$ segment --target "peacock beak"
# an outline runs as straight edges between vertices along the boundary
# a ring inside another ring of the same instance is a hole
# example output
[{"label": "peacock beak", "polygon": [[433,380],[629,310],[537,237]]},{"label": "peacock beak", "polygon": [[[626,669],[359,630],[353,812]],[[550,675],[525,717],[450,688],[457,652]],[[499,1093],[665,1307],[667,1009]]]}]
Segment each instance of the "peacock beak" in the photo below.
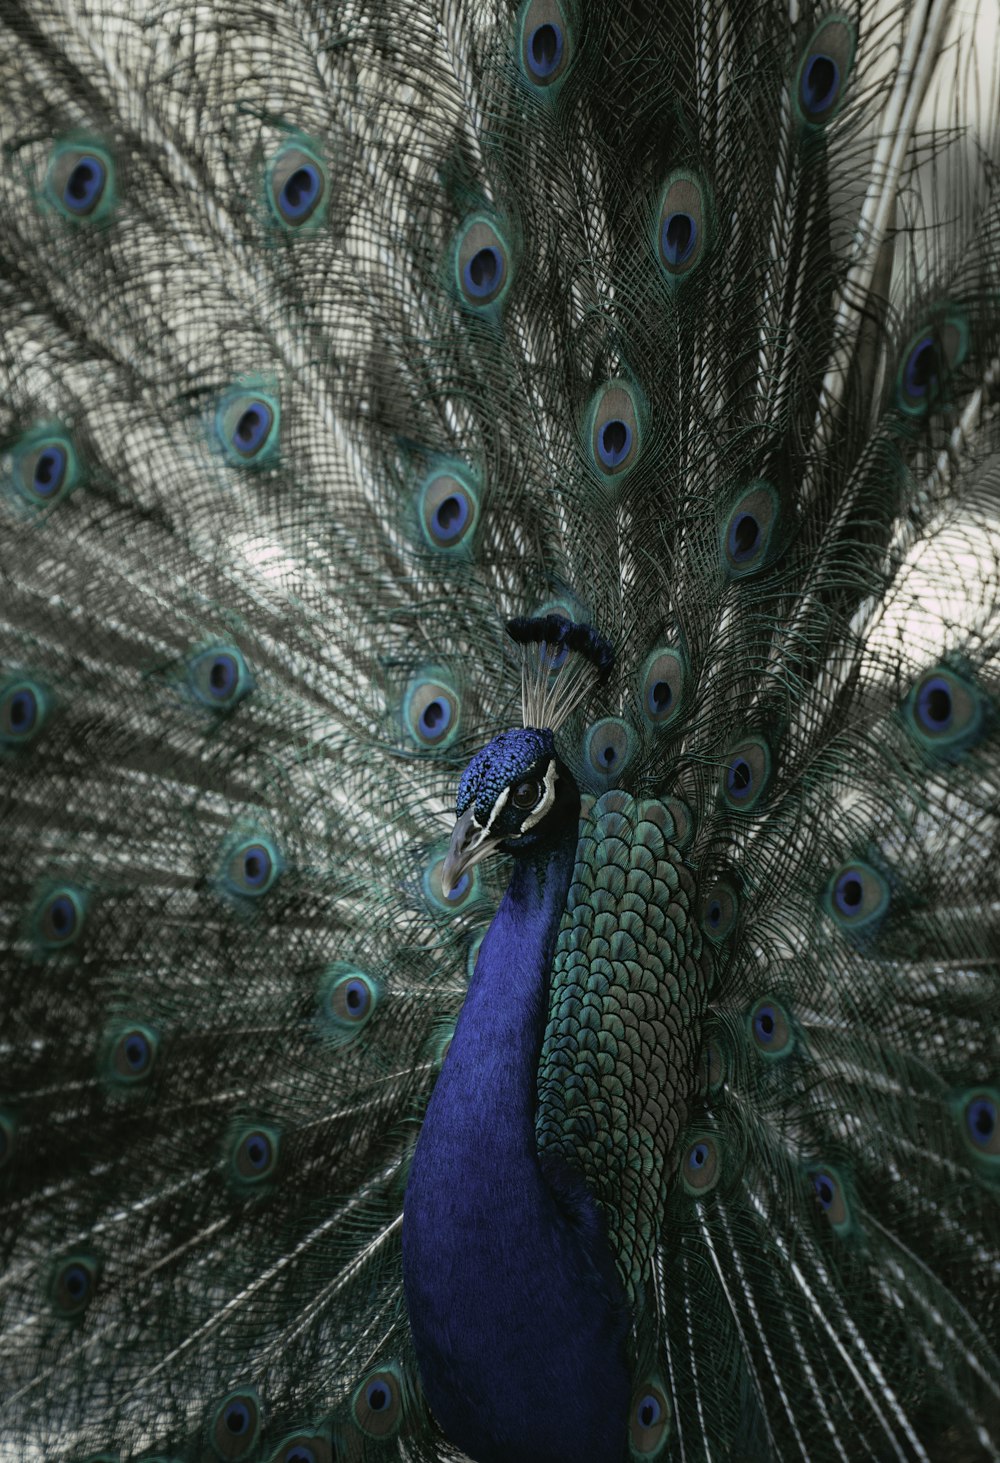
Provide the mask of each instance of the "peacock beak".
[{"label": "peacock beak", "polygon": [[475,820],[473,804],[458,819],[453,831],[448,852],[444,860],[441,871],[441,887],[446,898],[450,895],[466,871],[486,857],[495,849],[497,840],[490,836],[489,828],[482,826]]}]

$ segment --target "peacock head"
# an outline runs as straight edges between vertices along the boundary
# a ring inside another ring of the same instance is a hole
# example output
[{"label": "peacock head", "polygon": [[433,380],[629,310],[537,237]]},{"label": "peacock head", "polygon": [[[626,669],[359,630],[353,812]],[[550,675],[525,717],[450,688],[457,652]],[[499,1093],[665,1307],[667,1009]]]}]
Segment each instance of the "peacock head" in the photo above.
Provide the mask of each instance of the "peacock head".
[{"label": "peacock head", "polygon": [[580,797],[574,778],[557,755],[552,729],[527,727],[503,731],[474,757],[461,777],[456,802],[457,821],[440,877],[446,897],[468,870],[497,851],[519,855],[561,838],[569,828],[575,829],[579,817]]},{"label": "peacock head", "polygon": [[461,779],[456,800],[457,821],[440,876],[446,897],[468,869],[498,851],[521,855],[555,843],[577,830],[581,799],[574,777],[556,753],[554,732],[566,721],[593,683],[606,680],[615,661],[610,644],[591,626],[573,622],[557,614],[508,621],[507,632],[522,651],[522,692],[524,727],[502,732],[471,760]]}]

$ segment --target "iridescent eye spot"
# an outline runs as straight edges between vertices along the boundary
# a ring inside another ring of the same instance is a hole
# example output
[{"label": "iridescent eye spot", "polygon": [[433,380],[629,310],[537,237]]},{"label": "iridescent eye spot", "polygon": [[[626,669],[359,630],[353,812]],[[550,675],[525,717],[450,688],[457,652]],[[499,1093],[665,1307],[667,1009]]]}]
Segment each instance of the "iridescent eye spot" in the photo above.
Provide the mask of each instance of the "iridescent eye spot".
[{"label": "iridescent eye spot", "polygon": [[231,463],[246,466],[259,466],[270,460],[277,450],[280,418],[277,398],[260,392],[232,391],[222,400],[216,415],[216,431],[223,450]]},{"label": "iridescent eye spot", "polygon": [[72,212],[82,215],[91,212],[98,201],[103,190],[105,179],[105,169],[99,159],[93,156],[84,156],[78,160],[69,175],[63,196],[63,201]]},{"label": "iridescent eye spot", "polygon": [[249,1407],[241,1400],[234,1400],[226,1405],[223,1414],[223,1421],[226,1429],[231,1435],[239,1437],[245,1435],[251,1426],[251,1417]]},{"label": "iridescent eye spot", "polygon": [[234,1179],[243,1184],[256,1185],[270,1177],[277,1167],[280,1147],[280,1136],[276,1129],[257,1126],[237,1130],[233,1139],[231,1161]]},{"label": "iridescent eye spot", "polygon": [[759,478],[749,486],[734,504],[723,527],[723,552],[724,568],[729,578],[742,578],[764,567],[770,559],[779,522],[779,498],[773,485]]},{"label": "iridescent eye spot", "polygon": [[846,932],[861,930],[872,931],[883,918],[889,907],[889,887],[884,877],[870,866],[859,860],[844,866],[833,875],[827,886],[825,900],[827,908],[837,924]]},{"label": "iridescent eye spot", "polygon": [[751,1011],[749,1020],[751,1037],[761,1055],[769,1058],[787,1055],[793,1048],[792,1029],[786,1012],[778,1002],[766,998],[756,1003]]},{"label": "iridescent eye spot", "polygon": [[743,757],[737,757],[731,763],[727,771],[726,785],[730,795],[736,798],[741,798],[749,793],[752,787],[752,773],[748,763]]},{"label": "iridescent eye spot", "polygon": [[25,679],[11,680],[5,685],[0,684],[0,749],[24,748],[30,745],[44,726],[49,708],[49,700],[46,692],[39,684]]},{"label": "iridescent eye spot", "polygon": [[633,1395],[630,1411],[629,1438],[632,1453],[643,1458],[649,1458],[662,1452],[670,1436],[671,1411],[665,1390],[659,1377],[648,1379]]},{"label": "iridescent eye spot", "polygon": [[420,749],[435,749],[447,747],[457,735],[461,703],[453,682],[447,672],[439,668],[429,667],[417,672],[410,680],[403,700],[403,723],[413,743]]},{"label": "iridescent eye spot", "polygon": [[234,447],[243,456],[251,456],[259,449],[270,428],[273,417],[269,407],[262,400],[251,404],[244,409],[239,416],[231,439]]},{"label": "iridescent eye spot", "polygon": [[211,1432],[212,1447],[222,1459],[241,1459],[247,1457],[255,1447],[260,1429],[260,1405],[255,1392],[248,1388],[231,1394],[222,1401],[216,1409]]},{"label": "iridescent eye spot", "polygon": [[37,697],[31,687],[16,688],[4,697],[4,730],[13,737],[24,737],[34,729],[38,711]]},{"label": "iridescent eye spot", "polygon": [[655,241],[657,257],[667,283],[673,289],[679,288],[684,278],[693,271],[705,253],[710,217],[706,191],[698,178],[692,173],[681,171],[672,175],[665,186],[661,198]]},{"label": "iridescent eye spot", "polygon": [[57,1311],[65,1318],[76,1318],[84,1312],[93,1300],[98,1280],[98,1263],[92,1256],[74,1255],[58,1263],[53,1273],[51,1291],[52,1301]]},{"label": "iridescent eye spot", "polygon": [[479,882],[478,869],[474,867],[464,872],[448,894],[444,894],[441,878],[445,855],[441,855],[433,859],[426,869],[423,878],[424,893],[431,905],[442,912],[458,911],[475,901],[479,893]]},{"label": "iridescent eye spot", "polygon": [[332,1463],[334,1454],[328,1437],[310,1433],[297,1435],[286,1439],[272,1456],[271,1463]]},{"label": "iridescent eye spot", "polygon": [[215,646],[194,655],[187,663],[188,682],[196,698],[204,705],[217,712],[224,712],[233,708],[256,688],[241,652],[233,646]]},{"label": "iridescent eye spot", "polygon": [[371,989],[363,979],[350,979],[342,986],[342,1014],[344,1019],[353,1023],[363,1020],[368,1014],[372,999]]},{"label": "iridescent eye spot", "polygon": [[53,940],[61,943],[71,939],[75,931],[77,912],[72,898],[64,894],[53,898],[46,911],[46,922]]},{"label": "iridescent eye spot", "polygon": [[429,739],[433,739],[446,731],[450,720],[450,709],[446,701],[436,698],[428,702],[420,718],[420,725],[421,729]]},{"label": "iridescent eye spot", "polygon": [[278,222],[293,230],[312,220],[317,223],[322,216],[326,190],[326,170],[316,155],[299,146],[287,146],[278,153],[269,166],[268,197],[272,211]]},{"label": "iridescent eye spot", "polygon": [[904,725],[923,749],[934,758],[952,759],[972,745],[980,738],[987,721],[987,701],[975,684],[945,667],[937,667],[918,678],[904,704]]},{"label": "iridescent eye spot", "polygon": [[962,1099],[961,1110],[964,1136],[969,1147],[979,1157],[991,1160],[1000,1159],[1000,1094],[994,1088],[979,1088],[967,1093]]},{"label": "iridescent eye spot", "polygon": [[493,246],[487,246],[478,250],[466,264],[464,276],[467,290],[472,297],[479,299],[486,298],[495,292],[502,277],[503,261],[499,249]]},{"label": "iridescent eye spot", "polygon": [[760,1045],[770,1046],[775,1039],[776,1019],[774,1008],[768,1005],[762,1005],[758,1010],[754,1020],[754,1028]]},{"label": "iridescent eye spot", "polygon": [[942,677],[930,677],[920,687],[917,699],[917,714],[925,730],[934,733],[939,733],[948,729],[952,720],[952,700],[950,688]]},{"label": "iridescent eye spot", "polygon": [[632,430],[628,423],[619,419],[612,419],[604,424],[599,433],[599,455],[604,466],[610,469],[618,467],[626,458],[631,448],[632,440]]},{"label": "iridescent eye spot", "polygon": [[64,1272],[61,1278],[63,1287],[66,1294],[72,1303],[77,1304],[85,1297],[89,1286],[89,1278],[83,1267],[79,1265],[71,1265]]},{"label": "iridescent eye spot", "polygon": [[590,413],[590,442],[595,465],[602,475],[613,479],[630,469],[638,459],[640,448],[639,413],[633,388],[625,381],[611,381],[599,390],[592,403]]},{"label": "iridescent eye spot", "polygon": [[245,1140],[244,1150],[248,1166],[256,1173],[264,1171],[270,1160],[270,1145],[265,1135],[256,1134]]},{"label": "iridescent eye spot", "polygon": [[832,119],[844,98],[847,81],[853,69],[857,35],[855,27],[840,17],[832,16],[821,22],[814,32],[799,61],[796,97],[800,119],[812,126],[820,126]]},{"label": "iridescent eye spot", "polygon": [[989,1098],[980,1097],[971,1102],[967,1110],[967,1118],[970,1134],[977,1145],[986,1147],[992,1138],[997,1126],[997,1107]]},{"label": "iridescent eye spot", "polygon": [[655,1425],[659,1420],[662,1414],[662,1406],[653,1394],[648,1394],[640,1400],[637,1407],[637,1417],[641,1426],[647,1429]]},{"label": "iridescent eye spot", "polygon": [[220,653],[211,659],[208,676],[208,693],[216,700],[224,701],[230,698],[238,680],[238,670],[235,657],[227,653]]},{"label": "iridescent eye spot", "polygon": [[338,961],[327,967],[320,978],[319,989],[320,1011],[332,1034],[339,1040],[352,1037],[369,1022],[379,1001],[379,988],[373,977],[346,961]]},{"label": "iridescent eye spot", "polygon": [[527,46],[532,74],[539,80],[547,79],[559,67],[563,51],[563,37],[560,29],[551,23],[537,27],[529,36]]},{"label": "iridescent eye spot", "polygon": [[849,1226],[850,1214],[842,1181],[833,1170],[825,1167],[818,1167],[809,1171],[808,1178],[812,1191],[815,1204],[834,1230],[843,1233]]},{"label": "iridescent eye spot", "polygon": [[681,1162],[680,1174],[683,1186],[687,1193],[693,1197],[700,1197],[712,1190],[717,1184],[719,1175],[719,1149],[716,1141],[712,1136],[704,1135],[695,1139],[688,1147]]},{"label": "iridescent eye spot", "polygon": [[138,1073],[142,1071],[149,1065],[150,1057],[149,1043],[141,1033],[134,1033],[123,1043],[123,1050],[126,1063],[132,1073]]},{"label": "iridescent eye spot", "polygon": [[809,58],[803,70],[802,91],[803,106],[808,113],[814,114],[824,111],[832,104],[840,85],[840,72],[836,62],[831,56],[816,54]]},{"label": "iridescent eye spot", "polygon": [[661,231],[661,254],[666,264],[675,268],[686,263],[694,250],[697,240],[697,223],[692,214],[681,211],[674,211],[664,218]]},{"label": "iridescent eye spot", "polygon": [[360,1385],[354,1394],[353,1405],[354,1419],[360,1429],[368,1436],[382,1438],[390,1436],[397,1430],[402,1414],[402,1398],[400,1381],[394,1370],[385,1368],[368,1376]]},{"label": "iridescent eye spot", "polygon": [[108,215],[113,199],[111,159],[109,155],[96,146],[83,147],[62,143],[55,148],[50,161],[46,177],[46,192],[49,199],[68,220],[75,222],[95,221]]},{"label": "iridescent eye spot", "polygon": [[63,482],[67,465],[67,454],[61,446],[55,444],[45,448],[39,452],[35,461],[32,485],[33,490],[39,497],[48,498],[57,493]]},{"label": "iridescent eye spot", "polygon": [[309,211],[319,195],[321,183],[318,169],[309,164],[295,169],[285,184],[281,193],[281,200],[285,215],[290,218],[302,217]]},{"label": "iridescent eye spot", "polygon": [[924,416],[939,400],[949,375],[962,365],[968,353],[970,338],[968,322],[964,315],[956,312],[928,322],[910,338],[903,351],[896,382],[896,396],[899,407],[910,416]]},{"label": "iridescent eye spot", "polygon": [[452,493],[440,503],[435,515],[435,527],[441,540],[447,541],[456,537],[467,522],[469,514],[468,505],[465,499],[457,493]]},{"label": "iridescent eye spot", "polygon": [[124,1028],[112,1037],[110,1070],[108,1074],[114,1083],[128,1085],[142,1082],[150,1076],[154,1068],[158,1045],[158,1037],[150,1028],[136,1025]]},{"label": "iridescent eye spot", "polygon": [[467,223],[458,241],[455,261],[458,289],[468,305],[479,308],[499,302],[504,294],[508,283],[509,250],[497,227],[485,217],[476,216]]},{"label": "iridescent eye spot", "polygon": [[664,727],[673,720],[683,704],[686,681],[686,663],[680,651],[671,646],[653,651],[647,658],[643,668],[642,689],[642,707],[645,718],[653,727]]},{"label": "iridescent eye spot", "polygon": [[50,509],[69,496],[80,481],[80,465],[72,442],[68,436],[47,427],[39,427],[25,434],[12,449],[12,485],[21,500],[35,510]]},{"label": "iridescent eye spot", "polygon": [[224,879],[226,887],[230,893],[249,900],[256,899],[267,893],[274,885],[282,870],[282,862],[277,849],[262,838],[248,840],[238,844],[227,857],[224,866]]},{"label": "iridescent eye spot", "polygon": [[558,0],[530,0],[523,12],[520,24],[520,51],[522,67],[527,81],[538,90],[552,87],[564,74],[570,63],[570,37]]},{"label": "iridescent eye spot", "polygon": [[470,476],[457,466],[448,470],[437,470],[424,481],[420,491],[419,510],[424,536],[431,547],[445,551],[470,550],[478,521],[479,505],[477,493]]},{"label": "iridescent eye spot", "polygon": [[860,875],[855,871],[851,870],[840,875],[835,884],[834,896],[837,907],[845,916],[852,917],[859,913],[863,897],[863,885]]},{"label": "iridescent eye spot", "polygon": [[268,880],[271,870],[271,862],[269,853],[263,845],[256,844],[250,846],[242,852],[242,866],[245,883],[248,889],[259,890]]},{"label": "iridescent eye spot", "polygon": [[35,923],[42,946],[49,951],[69,947],[79,939],[83,929],[86,907],[85,898],[79,891],[66,887],[54,889],[43,898],[36,911]]},{"label": "iridescent eye spot", "polygon": [[759,546],[761,538],[761,528],[757,520],[752,514],[743,512],[736,515],[731,522],[729,532],[729,551],[734,563],[744,563],[755,554]]},{"label": "iridescent eye spot", "polygon": [[729,935],[735,925],[739,907],[737,895],[729,882],[721,878],[705,895],[701,908],[702,923],[708,938],[714,943],[719,943]]},{"label": "iridescent eye spot", "polygon": [[625,774],[633,758],[636,744],[635,734],[630,724],[621,718],[604,718],[585,730],[583,747],[584,757],[592,772],[597,775],[599,786],[609,786]]},{"label": "iridescent eye spot", "polygon": [[727,803],[734,808],[748,810],[755,806],[767,786],[770,775],[771,764],[769,748],[762,738],[750,738],[741,743],[728,754],[722,777],[722,792]]},{"label": "iridescent eye spot", "polygon": [[914,399],[926,397],[938,380],[937,357],[933,336],[927,335],[912,348],[904,363],[904,382],[907,395]]}]

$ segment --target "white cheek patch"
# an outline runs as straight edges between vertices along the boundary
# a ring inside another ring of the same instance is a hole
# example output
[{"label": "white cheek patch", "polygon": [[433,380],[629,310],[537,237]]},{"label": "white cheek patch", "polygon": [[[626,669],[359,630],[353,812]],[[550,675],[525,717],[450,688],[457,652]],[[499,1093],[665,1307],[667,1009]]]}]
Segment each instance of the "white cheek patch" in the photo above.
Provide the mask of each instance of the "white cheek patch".
[{"label": "white cheek patch", "polygon": [[484,839],[489,833],[495,820],[502,810],[506,803],[509,797],[509,788],[504,788],[494,805],[491,811],[483,832]]},{"label": "white cheek patch", "polygon": [[545,816],[551,808],[555,800],[555,788],[558,775],[555,762],[553,759],[549,764],[544,777],[545,789],[542,799],[531,814],[522,825],[520,831],[522,835],[538,824]]}]

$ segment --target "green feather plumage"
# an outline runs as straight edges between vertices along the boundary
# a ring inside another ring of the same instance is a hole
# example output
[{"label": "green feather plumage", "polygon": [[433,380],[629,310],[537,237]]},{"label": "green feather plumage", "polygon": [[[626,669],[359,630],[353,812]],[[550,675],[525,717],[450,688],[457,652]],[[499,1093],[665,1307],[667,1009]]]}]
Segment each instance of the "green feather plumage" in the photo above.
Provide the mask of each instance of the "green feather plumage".
[{"label": "green feather plumage", "polygon": [[[539,1077],[539,1150],[581,1170],[601,1206],[634,1314],[634,1374],[663,1404],[660,1431],[630,1424],[632,1457],[764,1459],[1000,1459],[1000,1156],[986,1120],[1000,1101],[1000,441],[995,404],[1000,322],[1000,141],[994,107],[975,112],[973,17],[945,3],[882,5],[502,3],[175,5],[10,3],[0,6],[0,947],[0,1458],[276,1457],[457,1458],[423,1403],[401,1292],[400,1222],[408,1159],[505,874],[487,864],[452,902],[439,882],[456,782],[470,755],[519,718],[520,667],[502,628],[509,615],[555,612],[592,623],[616,645],[616,672],[558,732],[559,749],[587,794],[574,882],[558,941]],[[835,99],[810,121],[802,81],[819,50],[841,68]],[[566,46],[550,83],[530,76],[531,26],[561,24]]]}]

